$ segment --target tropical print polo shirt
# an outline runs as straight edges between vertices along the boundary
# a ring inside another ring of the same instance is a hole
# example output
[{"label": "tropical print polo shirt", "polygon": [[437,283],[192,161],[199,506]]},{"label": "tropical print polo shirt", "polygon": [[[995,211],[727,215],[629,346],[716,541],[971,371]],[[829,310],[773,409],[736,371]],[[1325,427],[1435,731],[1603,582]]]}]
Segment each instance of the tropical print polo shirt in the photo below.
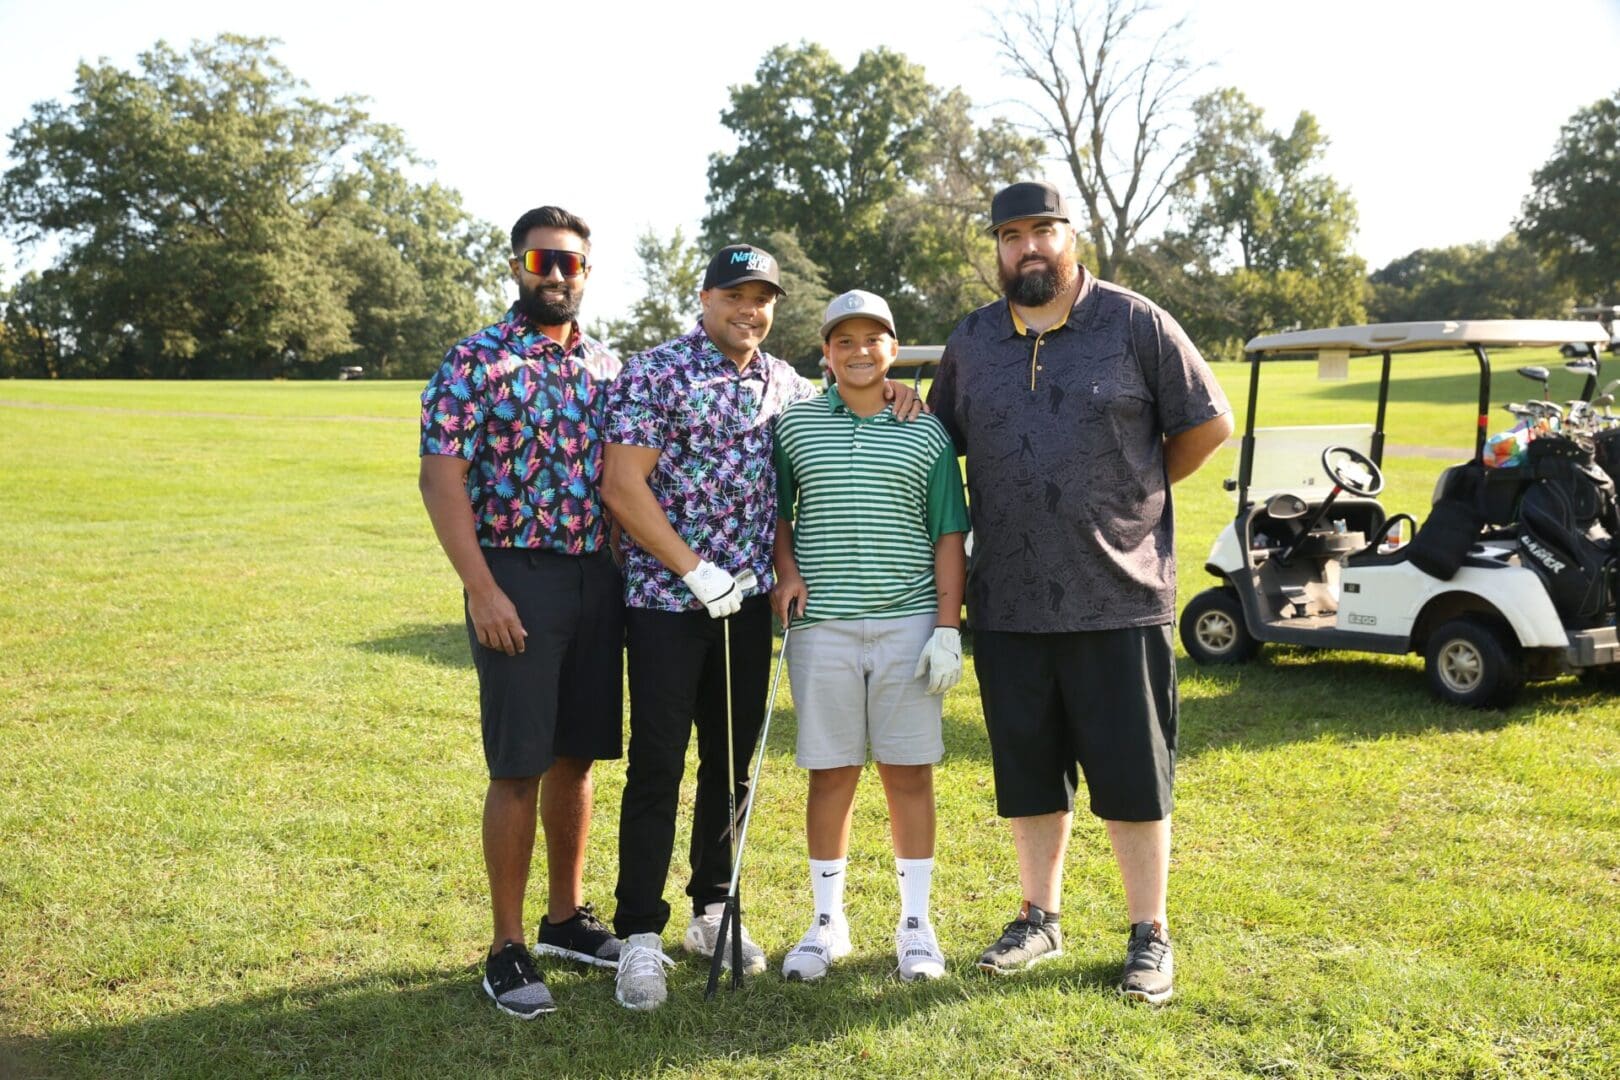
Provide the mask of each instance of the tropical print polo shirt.
[{"label": "tropical print polo shirt", "polygon": [[621,371],[620,360],[602,344],[580,333],[576,323],[566,344],[555,342],[516,310],[508,310],[501,320],[453,346],[422,394],[420,454],[461,457],[471,463],[466,482],[480,545],[485,547],[539,549],[574,555],[595,553],[607,540],[599,486],[601,472],[601,417],[606,388]]},{"label": "tropical print polo shirt", "polygon": [[[751,569],[758,580],[757,593],[771,589],[776,512],[776,477],[772,454],[772,424],[788,405],[815,395],[817,387],[782,360],[760,351],[743,370],[718,350],[699,322],[691,332],[630,358],[608,393],[603,437],[607,442],[660,450],[648,484],[670,523],[698,556],[735,575]],[[686,584],[628,535],[624,538],[626,603],[631,607],[678,612],[703,608]]]}]

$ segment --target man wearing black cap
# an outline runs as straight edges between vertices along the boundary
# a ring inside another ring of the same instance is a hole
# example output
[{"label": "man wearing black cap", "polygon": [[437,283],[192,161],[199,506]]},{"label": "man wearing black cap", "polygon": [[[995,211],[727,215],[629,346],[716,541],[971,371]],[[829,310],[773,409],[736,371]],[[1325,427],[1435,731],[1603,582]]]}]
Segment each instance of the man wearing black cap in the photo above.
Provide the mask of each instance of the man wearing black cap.
[{"label": "man wearing black cap", "polygon": [[1131,928],[1120,992],[1157,1004],[1170,998],[1173,972],[1166,910],[1177,711],[1173,641],[1175,574],[1171,485],[1196,471],[1232,432],[1229,406],[1207,365],[1172,316],[1138,294],[1096,279],[1075,258],[1075,236],[1062,195],[1050,184],[1027,181],[1004,188],[992,201],[992,224],[1004,297],[968,315],[948,340],[929,402],[966,458],[975,551],[966,598],[1001,815],[1011,820],[1024,899],[1017,916],[979,959],[981,969],[1003,975],[1062,954],[1059,914],[1062,870],[1078,779],[1084,774],[1092,813],[1105,821],[1124,884]]},{"label": "man wearing black cap", "polygon": [[[623,531],[631,732],[621,818],[615,931],[627,941],[620,958],[616,997],[629,1008],[656,1009],[666,996],[660,935],[671,913],[664,897],[686,748],[695,721],[699,762],[690,854],[692,914],[682,946],[711,957],[730,874],[726,672],[721,619],[730,619],[732,740],[739,809],[747,801],[747,765],[765,713],[771,646],[770,588],[776,511],[772,435],[774,417],[819,389],[785,362],[760,350],[783,292],[776,259],[761,249],[743,243],[722,248],[709,263],[700,294],[702,317],[691,332],[631,358],[608,394],[602,495]],[[745,969],[756,974],[766,966],[763,951],[743,933]]]}]

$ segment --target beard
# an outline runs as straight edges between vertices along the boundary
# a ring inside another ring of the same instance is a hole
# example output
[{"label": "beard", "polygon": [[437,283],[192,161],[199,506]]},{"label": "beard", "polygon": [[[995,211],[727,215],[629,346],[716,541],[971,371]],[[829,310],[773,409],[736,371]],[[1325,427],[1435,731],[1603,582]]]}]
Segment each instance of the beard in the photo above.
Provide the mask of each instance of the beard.
[{"label": "beard", "polygon": [[1042,259],[1038,262],[1028,261],[1011,272],[1004,266],[998,267],[1000,282],[1005,294],[1011,301],[1023,307],[1036,308],[1046,305],[1072,287],[1079,275],[1075,262],[1063,259],[1055,263]]},{"label": "beard", "polygon": [[539,288],[530,288],[519,282],[518,287],[519,295],[513,306],[515,310],[537,326],[559,326],[572,323],[578,315],[583,290],[571,285],[564,281],[561,296],[543,294]]}]

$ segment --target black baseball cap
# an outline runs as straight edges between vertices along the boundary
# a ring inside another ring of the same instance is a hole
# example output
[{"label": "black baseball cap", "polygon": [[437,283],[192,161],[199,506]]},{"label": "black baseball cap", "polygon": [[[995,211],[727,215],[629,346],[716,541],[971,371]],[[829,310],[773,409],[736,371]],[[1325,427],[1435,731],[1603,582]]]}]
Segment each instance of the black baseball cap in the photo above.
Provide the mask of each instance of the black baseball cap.
[{"label": "black baseball cap", "polygon": [[1064,197],[1054,185],[1041,181],[1027,181],[1012,184],[1002,189],[993,197],[991,211],[992,221],[987,231],[993,233],[1006,222],[1028,218],[1058,219],[1067,222],[1071,221]]},{"label": "black baseball cap", "polygon": [[728,287],[747,281],[762,281],[774,287],[779,295],[786,296],[780,282],[778,261],[766,251],[747,244],[736,244],[722,248],[710,261],[701,286],[703,290]]}]

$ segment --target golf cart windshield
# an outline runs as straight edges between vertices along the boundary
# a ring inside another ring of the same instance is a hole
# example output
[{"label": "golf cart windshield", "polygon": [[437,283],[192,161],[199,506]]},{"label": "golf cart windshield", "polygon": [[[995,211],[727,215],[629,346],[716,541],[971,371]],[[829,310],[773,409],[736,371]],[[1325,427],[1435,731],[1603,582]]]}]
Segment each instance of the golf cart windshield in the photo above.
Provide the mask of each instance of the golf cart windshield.
[{"label": "golf cart windshield", "polygon": [[[1254,430],[1255,450],[1249,486],[1249,499],[1263,501],[1278,493],[1292,493],[1311,502],[1322,499],[1332,487],[1322,465],[1322,451],[1329,446],[1346,446],[1370,456],[1374,427],[1370,424],[1295,426],[1260,428]],[[1235,481],[1230,487],[1236,498],[1237,488]]]}]

